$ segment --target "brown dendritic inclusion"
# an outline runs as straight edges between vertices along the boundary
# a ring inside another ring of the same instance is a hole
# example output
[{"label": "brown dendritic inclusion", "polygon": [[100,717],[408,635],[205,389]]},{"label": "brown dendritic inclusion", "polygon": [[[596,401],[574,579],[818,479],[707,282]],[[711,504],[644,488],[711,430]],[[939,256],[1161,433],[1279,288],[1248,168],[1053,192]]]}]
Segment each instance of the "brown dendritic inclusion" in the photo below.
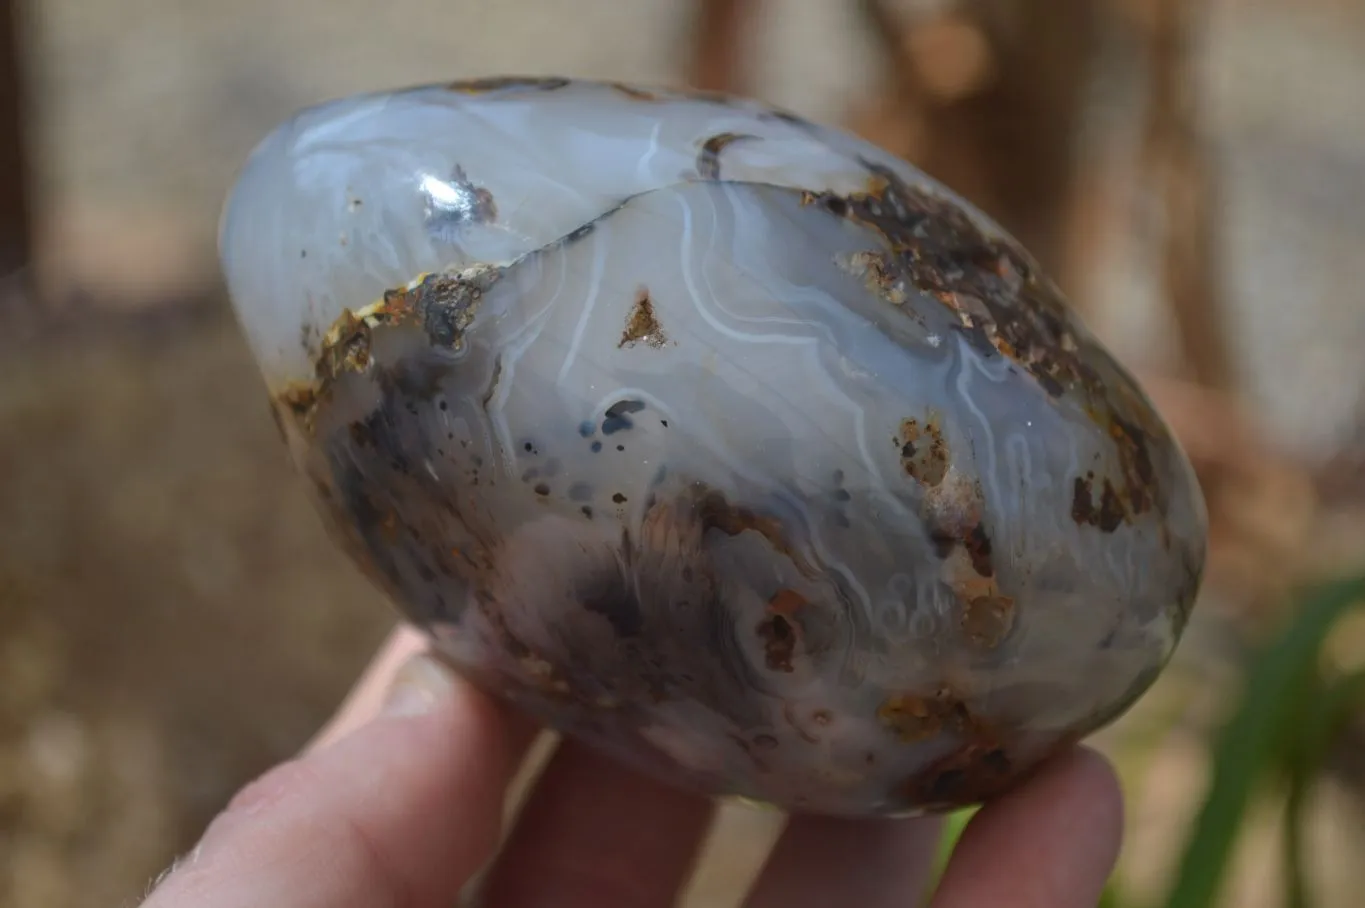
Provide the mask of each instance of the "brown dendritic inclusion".
[{"label": "brown dendritic inclusion", "polygon": [[282,433],[341,545],[455,666],[483,688],[633,768],[703,794],[765,801],[789,810],[850,816],[908,814],[979,802],[1009,789],[1047,757],[1121,715],[1152,683],[1175,648],[1198,590],[1205,557],[1205,508],[1188,462],[1144,393],[1080,323],[1034,260],[984,216],[910,166],[857,139],[746,100],[537,76],[481,80],[344,99],[305,111],[268,137],[250,158],[223,219],[222,256],[233,301],[269,386]]}]

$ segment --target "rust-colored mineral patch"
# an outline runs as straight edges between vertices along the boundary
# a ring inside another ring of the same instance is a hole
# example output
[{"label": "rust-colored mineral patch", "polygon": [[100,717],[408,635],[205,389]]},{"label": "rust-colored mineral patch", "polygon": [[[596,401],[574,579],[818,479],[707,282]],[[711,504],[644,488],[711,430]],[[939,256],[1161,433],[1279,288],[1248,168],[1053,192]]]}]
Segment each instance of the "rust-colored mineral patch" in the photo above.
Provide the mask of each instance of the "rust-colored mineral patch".
[{"label": "rust-colored mineral patch", "polygon": [[663,100],[659,94],[646,88],[619,82],[608,82],[609,87],[623,95],[633,100],[649,103],[656,103]]},{"label": "rust-colored mineral patch", "polygon": [[618,348],[632,347],[642,342],[656,349],[662,347],[667,341],[648,289],[642,285],[637,292],[619,343]]},{"label": "rust-colored mineral patch", "polygon": [[312,385],[296,383],[291,383],[275,397],[277,401],[296,416],[301,416],[309,412],[316,403],[317,394],[316,390]]},{"label": "rust-colored mineral patch", "polygon": [[720,491],[710,490],[701,496],[699,503],[699,515],[704,527],[717,529],[729,536],[736,536],[750,529],[760,534],[778,551],[789,552],[790,548],[786,541],[781,522],[777,519],[759,514],[747,508],[731,504]]},{"label": "rust-colored mineral patch", "polygon": [[970,643],[984,649],[993,649],[1001,643],[1013,627],[1015,614],[1015,603],[1011,597],[996,594],[979,596],[966,600],[960,614],[960,627]]},{"label": "rust-colored mineral patch", "polygon": [[484,293],[501,278],[502,270],[488,266],[476,266],[457,272],[444,272],[428,275],[406,288],[385,293],[380,312],[393,322],[419,319],[432,345],[456,349],[462,346],[464,332],[473,321]]},{"label": "rust-colored mineral patch", "polygon": [[904,783],[902,795],[908,803],[932,806],[946,804],[956,805],[981,802],[999,795],[1009,788],[1018,777],[1018,773],[1004,748],[988,736],[968,743],[913,776]]},{"label": "rust-colored mineral patch", "polygon": [[1131,515],[1138,515],[1146,512],[1154,505],[1160,490],[1156,486],[1155,470],[1151,459],[1149,433],[1134,422],[1127,421],[1117,414],[1111,414],[1109,422],[1109,432],[1115,443],[1122,475],[1121,494]]},{"label": "rust-colored mineral patch", "polygon": [[1099,501],[1095,502],[1094,473],[1089,471],[1084,477],[1076,477],[1073,484],[1073,494],[1071,510],[1071,516],[1075,523],[1097,527],[1107,534],[1114,531],[1126,520],[1127,514],[1117,493],[1108,479],[1103,480]]},{"label": "rust-colored mineral patch", "polygon": [[909,693],[894,694],[886,698],[878,708],[877,717],[880,723],[904,742],[911,743],[928,739],[944,732],[963,733],[975,726],[976,722],[965,703],[945,687],[928,696]]},{"label": "rust-colored mineral patch", "polygon": [[950,470],[940,482],[930,487],[925,493],[921,514],[939,557],[946,559],[960,546],[966,553],[975,572],[984,577],[992,576],[994,572],[991,561],[992,545],[983,521],[984,495],[979,481],[955,470]]},{"label": "rust-colored mineral patch", "polygon": [[938,486],[946,476],[949,464],[949,452],[941,427],[941,415],[932,412],[925,421],[909,418],[902,421],[896,443],[900,445],[900,456],[903,469],[910,477],[927,486]]},{"label": "rust-colored mineral patch", "polygon": [[512,88],[522,88],[546,91],[551,91],[563,88],[571,84],[571,80],[560,77],[522,76],[505,76],[455,81],[448,84],[447,88],[452,91],[467,94],[480,94]]},{"label": "rust-colored mineral patch", "polygon": [[1072,318],[1057,289],[1042,276],[1029,256],[1006,236],[987,236],[956,201],[920,187],[909,185],[887,168],[869,164],[870,177],[867,191],[840,198],[830,193],[814,195],[810,201],[876,230],[890,243],[901,271],[911,284],[955,312],[965,334],[979,346],[1017,360],[1054,398],[1069,389],[1086,388],[1104,393],[1098,376],[1081,351],[1081,339],[1072,327]]},{"label": "rust-colored mineral patch", "polygon": [[716,134],[705,140],[698,155],[696,166],[699,178],[703,180],[713,181],[720,179],[720,156],[723,150],[736,141],[757,139],[757,137],[745,134],[728,132]]},{"label": "rust-colored mineral patch", "polygon": [[380,300],[357,311],[344,309],[323,336],[314,363],[315,379],[309,383],[294,383],[274,396],[274,406],[285,408],[310,432],[318,404],[327,398],[332,383],[343,374],[366,371],[370,368],[373,332],[383,327],[410,324],[420,325],[432,345],[459,350],[462,346],[464,333],[473,321],[484,294],[503,274],[499,267],[475,266],[458,272],[443,272],[425,275],[405,287],[387,291]]},{"label": "rust-colored mineral patch", "polygon": [[[837,256],[835,262],[844,271],[862,280],[869,291],[893,306],[901,307],[908,300],[907,285],[903,275],[894,265],[890,257],[883,253],[872,251],[863,251],[857,253]],[[912,310],[906,310],[910,315],[919,319]]]},{"label": "rust-colored mineral patch", "polygon": [[343,311],[324,336],[316,364],[319,376],[331,379],[343,373],[364,371],[370,365],[371,324],[363,317],[359,317],[349,309]]},{"label": "rust-colored mineral patch", "polygon": [[982,523],[978,522],[965,534],[962,541],[964,548],[968,554],[973,568],[977,574],[983,577],[991,577],[995,572],[991,561],[992,545]]},{"label": "rust-colored mineral patch", "polygon": [[293,382],[284,387],[284,389],[271,396],[270,407],[272,418],[282,438],[288,440],[285,426],[287,413],[294,423],[300,427],[302,431],[310,435],[314,432],[314,421],[313,416],[318,400],[318,392],[316,384]]},{"label": "rust-colored mineral patch", "polygon": [[[1129,519],[1165,504],[1151,457],[1152,445],[1170,442],[1168,429],[1154,418],[1138,386],[1089,338],[1058,290],[1020,246],[1007,236],[986,233],[957,201],[925,188],[907,183],[887,168],[866,162],[870,176],[866,191],[845,195],[803,192],[803,204],[819,205],[837,217],[852,220],[877,232],[891,250],[880,269],[869,272],[874,286],[903,284],[930,296],[951,312],[959,330],[983,356],[1004,356],[1021,366],[1050,398],[1068,396],[1113,439],[1121,474],[1110,479],[1116,501],[1110,506]],[[1102,527],[1110,522],[1101,499],[1093,524]]]},{"label": "rust-colored mineral patch", "polygon": [[1015,619],[1015,600],[1002,592],[996,575],[993,544],[983,519],[985,505],[980,482],[950,468],[942,483],[926,490],[921,513],[937,555],[941,558],[940,577],[955,597],[958,626],[966,642],[975,647],[991,649],[999,645],[1013,628]]},{"label": "rust-colored mineral patch", "polygon": [[790,589],[782,589],[773,595],[768,604],[769,613],[792,617],[801,609],[809,605],[808,601],[802,594]]},{"label": "rust-colored mineral patch", "polygon": [[801,643],[803,635],[802,628],[797,618],[797,613],[809,604],[805,597],[793,590],[785,589],[777,591],[769,602],[766,615],[754,628],[764,643],[766,664],[769,670],[787,673],[794,671],[793,658]]}]

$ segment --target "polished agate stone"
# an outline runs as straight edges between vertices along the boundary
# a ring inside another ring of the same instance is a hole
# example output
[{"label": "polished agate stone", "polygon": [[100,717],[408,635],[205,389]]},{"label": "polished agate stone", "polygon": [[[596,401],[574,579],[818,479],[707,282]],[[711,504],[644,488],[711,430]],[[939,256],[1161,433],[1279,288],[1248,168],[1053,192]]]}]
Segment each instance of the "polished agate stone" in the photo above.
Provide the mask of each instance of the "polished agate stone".
[{"label": "polished agate stone", "polygon": [[1031,257],[982,214],[911,166],[858,139],[750,101],[562,79],[499,79],[352,97],[306,110],[268,136],[249,158],[224,214],[220,246],[230,293],[296,463],[310,479],[326,521],[354,560],[475,684],[627,766],[705,795],[751,799],[794,811],[852,816],[914,813],[979,802],[1007,790],[1046,757],[1118,717],[1150,686],[1172,653],[1196,597],[1205,558],[1205,507],[1188,461],[1141,389],[1081,324]]}]

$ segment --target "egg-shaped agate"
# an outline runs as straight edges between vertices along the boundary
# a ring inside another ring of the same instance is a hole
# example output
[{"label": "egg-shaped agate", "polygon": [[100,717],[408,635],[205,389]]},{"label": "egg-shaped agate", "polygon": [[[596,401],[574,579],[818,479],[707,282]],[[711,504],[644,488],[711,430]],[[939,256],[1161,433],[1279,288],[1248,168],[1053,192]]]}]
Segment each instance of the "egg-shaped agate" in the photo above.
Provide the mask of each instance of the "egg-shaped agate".
[{"label": "egg-shaped agate", "polygon": [[297,466],[311,479],[322,514],[352,558],[466,677],[538,719],[637,770],[708,795],[749,798],[795,811],[843,815],[903,814],[975,803],[1006,790],[1046,757],[1118,717],[1155,679],[1174,649],[1198,589],[1207,545],[1205,507],[1188,461],[1142,390],[1086,330],[1030,256],[982,214],[911,166],[856,138],[749,101],[563,79],[512,78],[357,96],[306,110],[268,136],[250,157],[224,211],[220,249],[231,296]]}]

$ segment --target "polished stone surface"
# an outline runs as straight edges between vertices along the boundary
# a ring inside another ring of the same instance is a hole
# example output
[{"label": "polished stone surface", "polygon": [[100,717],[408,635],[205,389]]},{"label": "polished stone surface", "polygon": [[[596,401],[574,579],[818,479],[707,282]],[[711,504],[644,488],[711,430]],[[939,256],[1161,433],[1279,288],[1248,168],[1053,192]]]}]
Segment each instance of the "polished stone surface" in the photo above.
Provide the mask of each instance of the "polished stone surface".
[{"label": "polished stone surface", "polygon": [[1073,317],[1049,280],[998,227],[913,168],[854,138],[753,103],[601,83],[509,79],[350,98],[307,111],[269,136],[250,159],[223,217],[222,255],[231,293],[294,455],[343,545],[468,675],[537,716],[634,766],[704,792],[835,814],[904,813],[977,801],[1005,790],[1048,753],[1114,719],[1154,680],[1178,640],[1199,585],[1205,550],[1204,506],[1189,465],[1141,390]]}]

